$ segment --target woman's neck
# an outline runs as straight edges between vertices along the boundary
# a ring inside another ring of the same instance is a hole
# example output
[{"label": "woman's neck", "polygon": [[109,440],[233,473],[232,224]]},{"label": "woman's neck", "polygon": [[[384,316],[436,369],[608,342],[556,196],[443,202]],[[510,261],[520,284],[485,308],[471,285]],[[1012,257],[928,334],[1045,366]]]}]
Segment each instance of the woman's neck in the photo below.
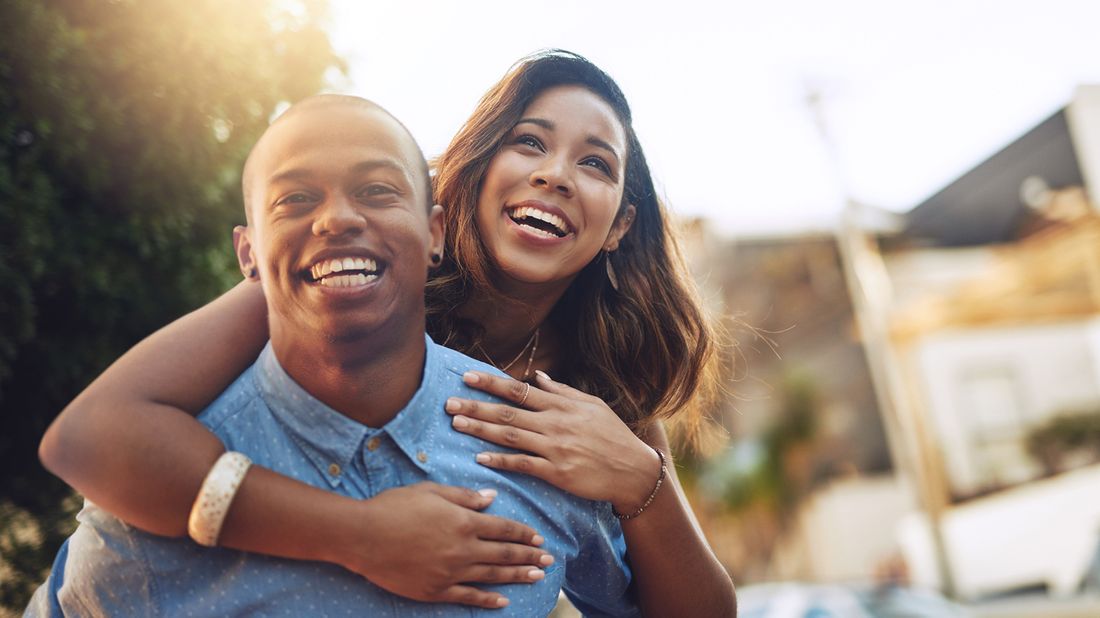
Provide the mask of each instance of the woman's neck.
[{"label": "woman's neck", "polygon": [[[523,378],[530,359],[530,373],[537,369],[550,370],[558,348],[556,331],[545,322],[551,311],[568,286],[564,285],[560,290],[549,290],[544,286],[511,286],[506,292],[473,298],[461,310],[463,317],[478,323],[484,328],[484,334],[479,346],[482,359],[501,368],[515,358],[520,357],[507,372],[514,377]],[[538,346],[534,347],[536,329]]]}]

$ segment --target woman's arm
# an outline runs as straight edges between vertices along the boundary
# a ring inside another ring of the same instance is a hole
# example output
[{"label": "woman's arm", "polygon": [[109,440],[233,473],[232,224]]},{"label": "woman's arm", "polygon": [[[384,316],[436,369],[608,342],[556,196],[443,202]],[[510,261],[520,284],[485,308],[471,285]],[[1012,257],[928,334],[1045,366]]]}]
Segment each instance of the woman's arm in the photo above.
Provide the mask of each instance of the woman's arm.
[{"label": "woman's arm", "polygon": [[189,509],[207,472],[224,450],[222,442],[193,418],[255,360],[267,339],[266,303],[259,283],[244,281],[214,301],[154,333],[118,359],[59,415],[43,437],[39,452],[43,465],[98,505],[142,530],[166,536],[185,536]]},{"label": "woman's arm", "polygon": [[[466,384],[513,402],[524,400],[524,408],[456,398],[449,399],[446,410],[454,416],[454,428],[498,444],[522,450],[530,454],[485,453],[482,463],[494,468],[531,474],[580,497],[611,502],[617,513],[631,514],[647,500],[657,481],[661,461],[649,445],[668,455],[669,445],[663,428],[658,424],[639,439],[601,400],[539,374],[536,389],[515,381],[472,371],[465,376]],[[736,616],[736,599],[732,581],[711,550],[687,502],[670,458],[667,478],[653,500],[639,516],[622,522],[640,605],[647,616]]]},{"label": "woman's arm", "polygon": [[[185,536],[190,507],[208,470],[225,449],[219,439],[193,418],[254,361],[267,338],[266,304],[259,283],[243,282],[220,298],[158,331],[125,354],[68,406],[46,432],[39,453],[45,466],[101,507],[141,529],[165,536]],[[282,557],[332,561],[364,576],[393,593],[421,600],[454,602],[496,608],[504,597],[458,583],[531,582],[540,579],[545,553],[529,527],[478,512],[494,498],[471,490],[425,483],[384,492],[368,500],[355,500],[319,489],[253,465],[241,485],[226,518],[219,541],[224,546]]]}]

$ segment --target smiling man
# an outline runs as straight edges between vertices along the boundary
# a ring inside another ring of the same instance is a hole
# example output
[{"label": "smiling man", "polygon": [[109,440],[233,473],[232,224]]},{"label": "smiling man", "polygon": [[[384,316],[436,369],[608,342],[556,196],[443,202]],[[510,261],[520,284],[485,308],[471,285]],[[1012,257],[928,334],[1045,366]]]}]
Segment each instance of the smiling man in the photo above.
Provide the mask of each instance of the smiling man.
[{"label": "smiling man", "polygon": [[431,204],[427,165],[408,132],[384,110],[363,99],[330,95],[299,102],[273,124],[253,149],[243,173],[248,226],[235,230],[235,247],[243,273],[261,281],[268,306],[271,340],[257,361],[198,417],[233,451],[247,455],[254,463],[305,482],[367,503],[422,480],[456,486],[492,488],[500,492],[487,511],[534,527],[545,535],[545,549],[557,559],[540,582],[490,587],[505,593],[512,603],[502,609],[426,604],[399,597],[334,564],[274,558],[143,533],[89,503],[79,516],[81,524],[27,614],[170,616],[285,615],[466,616],[484,611],[493,615],[536,616],[549,614],[563,585],[581,609],[602,615],[636,615],[626,593],[630,578],[620,529],[608,510],[565,493],[531,477],[498,472],[474,462],[487,443],[452,430],[443,404],[449,395],[485,400],[489,397],[462,384],[465,370],[493,371],[485,365],[437,345],[425,336],[424,287],[428,270],[443,248],[441,208]]}]

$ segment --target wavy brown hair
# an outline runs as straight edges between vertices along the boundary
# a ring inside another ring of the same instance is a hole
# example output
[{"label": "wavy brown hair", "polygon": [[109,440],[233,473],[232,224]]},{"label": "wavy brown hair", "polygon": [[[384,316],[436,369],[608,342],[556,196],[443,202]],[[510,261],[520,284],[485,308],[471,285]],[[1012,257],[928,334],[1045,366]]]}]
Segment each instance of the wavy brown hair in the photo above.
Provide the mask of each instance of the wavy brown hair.
[{"label": "wavy brown hair", "polygon": [[[532,100],[550,87],[579,84],[611,105],[628,137],[621,217],[626,204],[635,205],[635,220],[614,253],[600,252],[578,275],[548,316],[563,339],[561,348],[572,361],[558,364],[555,378],[603,399],[637,433],[653,420],[673,417],[688,436],[693,438],[703,426],[699,394],[713,392],[716,338],[712,324],[706,317],[669,224],[667,213],[656,195],[650,171],[633,127],[630,108],[620,89],[608,75],[580,55],[560,50],[549,50],[521,59],[480,101],[473,114],[435,163],[435,199],[445,210],[447,258],[430,279],[427,287],[428,331],[435,339],[468,354],[484,333],[483,326],[461,317],[458,310],[474,295],[502,296],[492,285],[494,268],[475,220],[479,191],[490,161]],[[605,260],[611,259],[619,284],[616,290],[608,282]]]}]

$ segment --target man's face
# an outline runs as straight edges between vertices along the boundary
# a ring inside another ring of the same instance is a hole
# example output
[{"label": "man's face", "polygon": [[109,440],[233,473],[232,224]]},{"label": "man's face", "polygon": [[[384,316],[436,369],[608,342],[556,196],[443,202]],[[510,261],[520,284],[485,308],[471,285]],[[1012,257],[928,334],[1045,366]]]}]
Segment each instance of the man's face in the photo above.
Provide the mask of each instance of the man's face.
[{"label": "man's face", "polygon": [[249,167],[249,204],[253,223],[237,236],[237,253],[245,272],[256,266],[268,301],[273,338],[278,333],[322,338],[333,342],[350,341],[383,328],[404,336],[412,319],[422,329],[423,295],[430,255],[442,247],[442,220],[438,207],[428,215],[419,153],[401,126],[382,111],[334,102],[296,110],[270,128],[253,154]]}]

